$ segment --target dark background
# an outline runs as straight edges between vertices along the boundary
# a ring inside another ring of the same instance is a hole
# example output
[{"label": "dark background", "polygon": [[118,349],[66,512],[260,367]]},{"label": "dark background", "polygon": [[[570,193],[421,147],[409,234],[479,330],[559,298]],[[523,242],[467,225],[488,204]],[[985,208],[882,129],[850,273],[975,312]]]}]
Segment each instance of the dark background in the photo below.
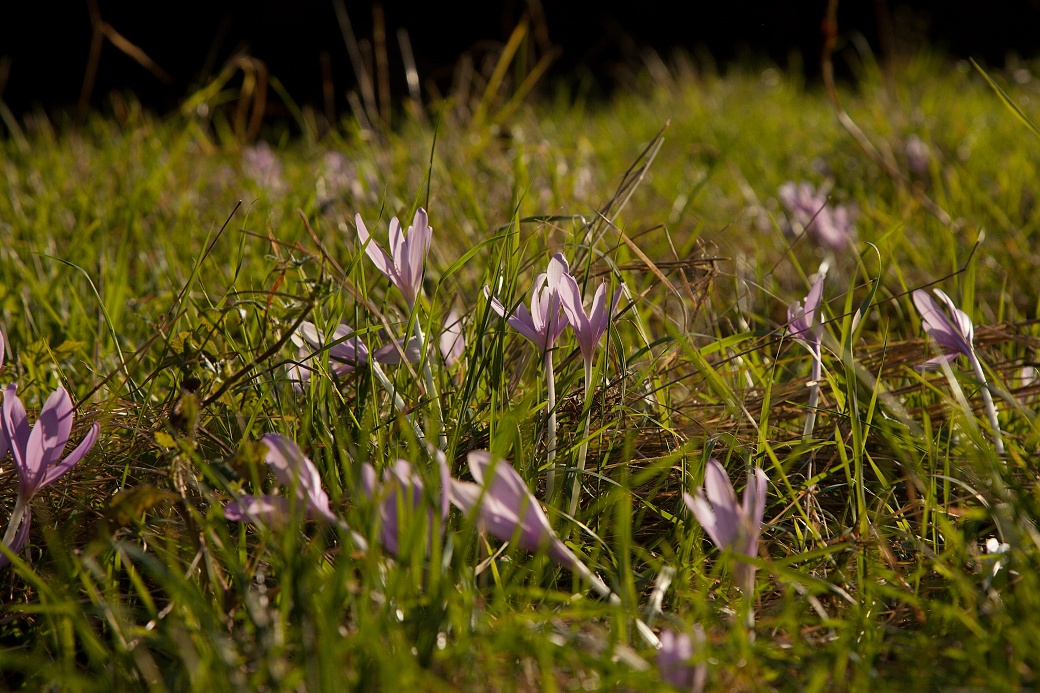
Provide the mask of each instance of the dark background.
[{"label": "dark background", "polygon": [[[84,100],[83,86],[92,38],[91,4],[84,0],[57,3],[12,3],[0,10],[0,97],[16,115],[38,106],[50,111],[73,108],[82,103],[103,108],[111,91],[132,92],[148,107],[161,112],[174,108],[188,94],[218,72],[232,54],[242,51],[263,61],[297,102],[323,105],[323,54],[327,55],[325,77],[331,80],[337,113],[347,108],[345,93],[355,87],[354,75],[332,0],[272,1],[214,3],[194,0],[156,5],[138,0],[94,0],[96,15],[153,59],[167,77],[162,81],[107,40],[103,43],[93,86]],[[405,2],[386,0],[380,4],[384,14],[393,90],[406,91],[396,34],[399,28],[407,29],[423,86],[432,81],[446,92],[459,57],[467,52],[478,61],[491,45],[501,45],[525,13],[533,18],[536,53],[551,46],[560,51],[548,78],[581,81],[602,95],[618,86],[618,65],[638,65],[640,48],[650,47],[666,58],[677,48],[708,56],[723,70],[735,61],[766,59],[785,65],[796,52],[810,81],[819,75],[825,0],[725,1],[676,3],[513,0],[509,2]],[[927,40],[954,58],[972,57],[991,66],[1000,66],[1010,53],[1030,58],[1040,49],[1040,0],[1005,0],[999,3],[922,1],[901,3],[884,0],[845,0],[839,6],[839,33],[845,46],[851,37],[862,36],[879,59]],[[360,40],[373,37],[373,4],[345,0],[355,34]]]}]

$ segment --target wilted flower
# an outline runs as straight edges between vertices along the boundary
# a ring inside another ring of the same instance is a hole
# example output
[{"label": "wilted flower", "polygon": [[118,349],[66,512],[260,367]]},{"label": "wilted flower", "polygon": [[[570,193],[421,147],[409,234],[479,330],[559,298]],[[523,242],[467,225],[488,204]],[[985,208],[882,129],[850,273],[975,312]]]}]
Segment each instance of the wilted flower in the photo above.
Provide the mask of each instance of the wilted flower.
[{"label": "wilted flower", "polygon": [[488,451],[474,451],[469,453],[467,459],[470,471],[476,483],[451,480],[451,502],[468,514],[475,512],[479,525],[491,535],[504,541],[513,541],[521,548],[532,552],[543,551],[553,560],[588,580],[601,595],[607,596],[611,592],[567,547],[553,531],[544,512],[522,478],[507,461],[493,458]]},{"label": "wilted flower", "polygon": [[[328,496],[322,488],[320,476],[313,462],[306,457],[294,441],[280,434],[266,434],[262,440],[267,449],[264,461],[274,472],[280,483],[295,495],[296,511],[311,519],[318,519],[337,524],[338,519],[330,509]],[[262,521],[276,524],[284,522],[293,506],[288,497],[268,495],[255,496],[247,495],[227,504],[224,509],[226,520],[255,523]]]},{"label": "wilted flower", "polygon": [[[529,340],[543,353],[551,349],[565,329],[568,323],[567,317],[562,313],[562,304],[560,295],[561,279],[565,276],[569,276],[569,265],[562,254],[557,253],[550,261],[547,272],[539,274],[536,278],[533,286],[530,310],[521,302],[511,314],[497,298],[490,297],[490,305],[497,314],[506,319],[508,324]],[[489,289],[485,285],[484,290],[485,295],[489,295]]]},{"label": "wilted flower", "polygon": [[425,261],[428,254],[432,236],[432,229],[428,223],[427,213],[422,207],[415,212],[412,226],[404,233],[396,216],[392,218],[389,225],[390,255],[372,240],[359,213],[355,217],[359,240],[365,247],[365,251],[376,266],[401,291],[410,309],[414,304],[421,290]]},{"label": "wilted flower", "polygon": [[[300,346],[299,357],[301,362],[290,365],[290,372],[298,389],[309,380],[312,369],[311,363],[315,357],[315,352],[328,348],[330,366],[333,373],[341,377],[363,365],[369,360],[369,350],[365,344],[345,322],[336,327],[330,339],[326,340],[325,336],[313,323],[303,322],[297,332],[293,336],[293,341]],[[402,351],[408,362],[413,363],[418,362],[420,355],[420,344],[419,339],[412,337],[403,345],[393,339],[371,353],[375,361],[382,364],[400,364]]]},{"label": "wilted flower", "polygon": [[[368,462],[362,466],[361,487],[367,497],[379,500],[380,530],[380,541],[387,550],[397,556],[399,549],[400,532],[405,524],[399,513],[406,513],[420,509],[423,505],[424,485],[422,479],[406,460],[399,459],[389,468],[384,470],[381,487],[377,482],[375,469]],[[451,478],[444,454],[438,449],[435,454],[440,474],[441,490],[439,495],[440,527],[442,532],[450,508]],[[427,521],[431,536],[436,520],[431,509],[427,514]]]},{"label": "wilted flower", "polygon": [[680,690],[698,692],[704,689],[707,672],[706,664],[692,665],[691,660],[694,655],[694,646],[701,649],[705,642],[705,635],[703,630],[698,624],[693,627],[693,636],[687,633],[676,633],[669,629],[662,630],[660,634],[661,647],[657,653],[657,662],[660,677],[663,681]]},{"label": "wilted flower", "polygon": [[564,311],[577,339],[584,358],[587,375],[591,374],[591,366],[594,359],[595,350],[602,336],[606,331],[620,298],[623,287],[619,287],[613,297],[609,308],[606,307],[606,284],[600,284],[595,294],[591,311],[586,314],[580,289],[572,274],[566,273],[562,275],[560,286],[560,294]]},{"label": "wilted flower", "polygon": [[1003,455],[1004,449],[996,411],[981,362],[976,355],[973,344],[974,328],[970,317],[963,311],[957,308],[953,301],[941,289],[933,289],[934,293],[942,300],[948,310],[948,314],[943,312],[933,298],[923,290],[915,290],[912,295],[914,303],[921,315],[924,329],[935,341],[943,353],[918,366],[923,369],[937,368],[943,363],[950,363],[959,355],[966,355],[980,385],[990,424],[993,429],[995,449],[998,454]]},{"label": "wilted flower", "polygon": [[445,326],[440,336],[439,347],[446,366],[450,367],[460,359],[465,350],[465,339],[463,333],[463,318],[456,309],[452,308],[444,320]]},{"label": "wilted flower", "polygon": [[283,167],[276,155],[266,141],[260,141],[254,146],[247,148],[243,152],[243,164],[245,172],[259,187],[275,195],[281,194],[288,188],[283,177]]},{"label": "wilted flower", "polygon": [[829,206],[825,190],[817,191],[811,183],[805,182],[798,184],[787,182],[779,188],[778,195],[788,214],[791,232],[797,235],[805,231],[818,244],[832,251],[839,252],[844,250],[855,241],[854,212],[848,207],[840,205]]},{"label": "wilted flower", "polygon": [[[742,504],[738,504],[733,487],[722,465],[711,458],[706,467],[704,489],[697,489],[694,496],[684,492],[684,501],[715,545],[721,550],[728,550],[747,557],[755,557],[757,553],[762,521],[764,513],[767,479],[763,469],[756,467],[745,488]],[[754,588],[755,566],[741,561],[736,566],[736,581],[739,588],[746,594],[750,595]]]},{"label": "wilted flower", "polygon": [[[62,460],[61,456],[71,433],[74,411],[72,401],[66,390],[60,387],[48,397],[35,424],[30,426],[24,407],[16,392],[16,384],[9,384],[5,393],[2,408],[2,435],[0,439],[0,459],[11,449],[19,478],[19,494],[3,542],[14,552],[21,550],[28,538],[31,515],[27,502],[41,489],[49,485],[79,462],[96,443],[99,433],[99,424],[94,423],[80,444]],[[5,557],[0,556],[0,566],[9,564]]]}]

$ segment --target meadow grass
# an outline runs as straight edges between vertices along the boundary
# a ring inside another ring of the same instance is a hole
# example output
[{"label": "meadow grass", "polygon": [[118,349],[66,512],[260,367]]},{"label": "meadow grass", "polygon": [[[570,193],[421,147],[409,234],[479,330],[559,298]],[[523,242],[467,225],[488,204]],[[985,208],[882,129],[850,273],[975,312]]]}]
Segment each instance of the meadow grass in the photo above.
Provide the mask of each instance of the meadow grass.
[{"label": "meadow grass", "polygon": [[[895,179],[843,129],[825,92],[774,66],[719,74],[690,60],[655,64],[607,102],[562,89],[529,99],[451,98],[376,134],[347,118],[323,132],[299,109],[298,132],[265,130],[269,148],[242,141],[224,105],[236,96],[226,89],[202,90],[181,114],[158,119],[116,94],[111,112],[75,124],[30,113],[0,143],[5,195],[0,197],[0,320],[8,348],[5,379],[15,383],[33,418],[51,389],[64,384],[79,405],[73,440],[98,421],[102,437],[86,460],[31,501],[35,521],[29,544],[0,575],[0,687],[39,690],[334,690],[660,689],[662,680],[638,624],[707,633],[694,662],[707,665],[709,690],[1013,689],[1037,685],[1040,662],[1040,501],[1035,470],[1037,382],[1038,325],[1040,208],[1035,199],[1039,142],[973,67],[923,54],[880,69],[867,61],[839,96],[850,117],[906,181]],[[559,470],[573,474],[582,444],[589,448],[580,507],[569,517],[565,494],[545,506],[556,532],[617,597],[608,601],[553,561],[484,536],[471,518],[453,510],[438,542],[420,511],[404,522],[397,557],[381,549],[375,505],[361,491],[361,463],[382,470],[403,457],[437,490],[437,472],[415,431],[430,440],[441,416],[452,475],[467,479],[466,452],[485,448],[511,461],[539,500],[545,497],[546,395],[540,355],[489,308],[482,286],[514,307],[555,252],[564,253],[587,298],[603,280],[625,287],[617,316],[598,352],[587,403],[581,352],[568,332],[555,349]],[[388,334],[412,334],[415,322],[435,345],[452,306],[465,315],[463,357],[450,367],[430,348],[431,390],[421,364],[383,365],[391,394],[369,365],[335,378],[325,349],[312,350],[314,373],[299,393],[289,379],[301,352],[291,338],[304,319],[326,332],[347,321],[373,349]],[[734,557],[713,547],[681,498],[700,486],[709,457],[721,461],[739,490],[755,465],[770,479],[754,595],[733,587]],[[344,528],[296,519],[285,526],[229,523],[222,509],[234,496],[274,491],[258,440],[269,432],[293,438],[316,464],[334,512],[367,541],[367,550]],[[945,290],[976,322],[975,344],[997,402],[1006,455],[997,455],[977,381],[963,358],[936,373],[914,369],[934,354],[908,292],[931,284]],[[422,293],[413,312],[361,250],[354,226],[357,212],[383,247],[391,215],[407,221],[421,205],[434,229]],[[788,180],[828,185],[831,203],[856,209],[856,244],[829,256],[805,237],[792,238],[776,191]],[[823,375],[812,430],[807,432],[810,355],[784,331],[788,304],[803,299],[822,261],[829,265],[824,293]],[[990,75],[1027,117],[1040,100],[1033,64]],[[1,517],[15,504],[18,477],[9,457],[0,467]],[[913,135],[927,147],[923,165],[912,163],[907,145]],[[922,205],[925,195],[950,221]]]}]

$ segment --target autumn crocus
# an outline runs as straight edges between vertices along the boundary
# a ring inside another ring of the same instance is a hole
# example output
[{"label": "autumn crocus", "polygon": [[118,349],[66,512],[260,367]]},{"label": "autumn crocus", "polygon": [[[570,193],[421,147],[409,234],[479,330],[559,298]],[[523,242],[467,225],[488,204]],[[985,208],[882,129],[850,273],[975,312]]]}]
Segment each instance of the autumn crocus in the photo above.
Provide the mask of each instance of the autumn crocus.
[{"label": "autumn crocus", "polygon": [[[685,503],[713,542],[721,550],[728,550],[736,554],[752,558],[757,555],[762,520],[764,514],[767,479],[763,469],[756,467],[748,480],[744,493],[743,502],[738,504],[734,489],[722,465],[714,459],[710,459],[707,465],[703,490],[698,488],[693,496],[683,493]],[[755,565],[741,561],[735,568],[737,586],[748,596],[752,594],[754,586]]]},{"label": "autumn crocus", "polygon": [[[414,310],[418,297],[421,292],[426,260],[432,239],[432,228],[429,224],[427,213],[422,207],[415,212],[412,225],[404,232],[396,216],[392,218],[389,225],[389,239],[391,252],[387,253],[372,240],[359,213],[355,218],[359,239],[369,257],[380,271],[400,290],[410,310]],[[423,375],[427,392],[434,406],[435,421],[434,426],[437,430],[439,449],[447,448],[447,440],[443,430],[441,405],[429,360],[425,359],[423,363]],[[419,320],[416,315],[412,320],[416,337],[419,341],[421,352],[425,354],[427,342]]]},{"label": "autumn crocus", "polygon": [[591,394],[593,363],[595,359],[595,351],[601,338],[607,330],[621,295],[623,287],[619,287],[612,298],[609,309],[606,305],[606,284],[600,284],[595,293],[591,311],[585,312],[581,291],[574,277],[567,272],[560,279],[560,297],[565,314],[578,342],[583,356],[585,369],[585,391],[584,395],[586,410],[585,429],[581,445],[579,449],[577,471],[574,478],[568,512],[572,516],[577,512],[581,485],[581,479],[586,467],[591,411],[588,407]]},{"label": "autumn crocus", "polygon": [[[554,494],[555,482],[555,462],[557,443],[557,427],[555,381],[552,355],[555,344],[569,323],[563,311],[560,295],[561,282],[564,276],[569,276],[569,265],[562,254],[558,253],[551,258],[546,272],[536,277],[532,291],[530,309],[521,303],[510,314],[497,298],[490,297],[490,305],[497,314],[506,320],[508,324],[533,343],[542,355],[547,388],[548,437],[547,444],[547,492],[550,500]],[[489,288],[484,286],[485,295],[489,295]]]},{"label": "autumn crocus", "polygon": [[855,212],[853,208],[829,204],[826,189],[817,190],[812,184],[804,181],[799,184],[787,182],[778,189],[778,196],[787,211],[791,232],[795,234],[806,233],[819,245],[833,252],[842,252],[857,240],[854,224]]},{"label": "autumn crocus", "polygon": [[660,634],[661,647],[657,653],[657,662],[660,678],[666,683],[680,690],[698,693],[704,690],[708,668],[704,662],[696,665],[691,663],[695,648],[703,648],[706,639],[702,626],[696,625],[693,629],[693,635],[683,632],[677,633],[669,629],[662,630]]},{"label": "autumn crocus", "polygon": [[293,510],[310,519],[321,520],[336,524],[338,520],[329,507],[329,499],[322,487],[319,473],[313,462],[306,457],[294,441],[280,434],[267,434],[261,439],[266,448],[264,461],[270,467],[281,484],[292,492],[294,499],[283,496],[267,495],[255,496],[247,495],[227,504],[223,510],[227,520],[254,523],[265,521],[275,524],[282,524]]},{"label": "autumn crocus", "polygon": [[812,361],[809,388],[810,394],[807,417],[803,434],[804,439],[811,437],[815,421],[820,389],[819,382],[822,376],[822,340],[823,324],[820,308],[824,278],[822,274],[814,283],[803,302],[793,302],[788,309],[787,334],[802,343],[811,354]]},{"label": "autumn crocus", "polygon": [[[309,380],[313,367],[310,365],[314,358],[314,353],[327,348],[331,370],[336,376],[343,376],[368,362],[370,354],[368,347],[349,325],[342,323],[336,327],[332,335],[328,337],[311,322],[303,322],[297,332],[293,336],[293,341],[300,346],[300,362],[291,365],[290,372],[293,377],[295,386],[299,389]],[[371,353],[374,361],[383,364],[395,364],[401,362],[402,352],[407,362],[414,363],[420,359],[420,343],[414,336],[403,345],[392,339]]]},{"label": "autumn crocus", "polygon": [[924,369],[931,369],[953,361],[959,355],[966,356],[980,385],[990,425],[993,431],[995,449],[998,455],[1004,455],[1004,448],[996,410],[982,366],[973,346],[974,327],[970,317],[963,311],[957,308],[953,301],[940,289],[934,289],[934,294],[945,304],[945,312],[925,290],[914,290],[913,295],[913,302],[921,315],[924,329],[934,340],[940,348],[941,354],[923,363],[920,367]]},{"label": "autumn crocus", "polygon": [[401,292],[410,308],[414,305],[421,290],[425,264],[432,238],[432,229],[429,225],[426,211],[420,207],[414,215],[413,224],[404,233],[397,217],[392,217],[389,226],[389,238],[391,253],[385,251],[372,240],[360,214],[355,217],[359,240],[365,247],[365,251],[376,266]]},{"label": "autumn crocus", "polygon": [[[389,552],[399,555],[401,532],[407,528],[407,518],[424,505],[425,487],[421,477],[406,460],[400,459],[384,471],[382,483],[378,483],[375,468],[366,462],[362,467],[361,489],[368,498],[378,501],[380,525],[380,541]],[[451,478],[443,452],[434,452],[440,474],[440,493],[436,494],[439,508],[439,523],[431,509],[427,514],[427,525],[431,539],[435,525],[442,531],[450,508]]]},{"label": "autumn crocus", "polygon": [[[75,411],[70,396],[64,388],[58,388],[47,399],[35,424],[29,424],[25,409],[16,392],[16,385],[10,384],[5,391],[2,409],[2,435],[0,439],[0,459],[5,455],[9,446],[14,458],[19,479],[19,492],[3,542],[13,553],[21,550],[27,541],[31,519],[29,501],[38,491],[52,483],[83,459],[96,442],[99,434],[99,425],[94,423],[78,446],[65,457],[61,457],[71,432]],[[0,566],[9,564],[7,558],[0,555]]]},{"label": "autumn crocus", "polygon": [[451,502],[468,514],[474,515],[480,527],[493,536],[504,541],[513,541],[519,547],[531,552],[543,551],[551,559],[587,580],[601,596],[607,597],[611,595],[610,589],[584,565],[557,536],[551,527],[547,517],[521,477],[507,461],[493,458],[488,451],[472,451],[467,456],[468,467],[476,483],[451,479]]}]

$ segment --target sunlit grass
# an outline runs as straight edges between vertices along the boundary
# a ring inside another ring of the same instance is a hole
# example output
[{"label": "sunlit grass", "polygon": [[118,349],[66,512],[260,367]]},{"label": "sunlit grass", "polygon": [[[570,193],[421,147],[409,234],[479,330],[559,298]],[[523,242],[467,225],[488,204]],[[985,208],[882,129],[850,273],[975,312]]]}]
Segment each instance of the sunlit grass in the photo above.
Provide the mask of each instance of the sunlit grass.
[{"label": "sunlit grass", "polygon": [[[74,440],[95,420],[103,433],[90,457],[34,499],[31,545],[0,577],[0,669],[4,687],[87,689],[357,689],[659,688],[655,653],[637,628],[705,629],[709,688],[809,690],[951,687],[1010,689],[1037,684],[1040,557],[1035,465],[1037,384],[1021,379],[1038,349],[1037,141],[973,67],[920,56],[881,73],[866,65],[841,102],[881,153],[904,171],[917,194],[878,167],[839,124],[823,91],[773,67],[720,76],[684,61],[646,74],[607,103],[587,103],[564,95],[525,101],[493,124],[447,106],[375,138],[347,119],[333,132],[294,137],[272,128],[267,152],[194,114],[157,119],[136,109],[75,124],[29,116],[0,154],[0,320],[9,350],[5,373],[33,413],[60,384],[80,403]],[[548,557],[506,547],[454,510],[438,543],[418,512],[395,559],[380,548],[375,505],[361,493],[360,466],[409,459],[429,488],[440,488],[430,454],[417,438],[442,425],[452,474],[466,479],[465,453],[485,448],[509,460],[543,500],[548,437],[543,357],[493,312],[480,290],[487,284],[507,308],[529,299],[532,282],[556,252],[564,253],[588,303],[600,282],[625,283],[618,314],[597,352],[585,401],[585,366],[572,332],[565,333],[554,353],[558,417],[557,470],[566,479],[588,447],[580,505],[571,516],[565,492],[545,509],[554,529],[618,598],[602,599]],[[372,547],[366,552],[344,527],[314,523],[281,528],[228,523],[222,508],[234,495],[274,490],[258,441],[266,432],[288,435],[313,459],[335,512]],[[770,480],[752,600],[734,586],[735,557],[718,553],[684,505],[713,456],[741,488],[756,465]],[[291,333],[306,319],[328,334],[344,321],[371,347],[419,328],[430,340],[431,384],[420,364],[383,365],[392,394],[367,365],[334,379],[326,352],[315,349],[311,381],[296,392],[289,367],[300,358]],[[908,292],[934,282],[975,320],[975,347],[993,392],[1008,454],[996,455],[977,379],[963,359],[936,373],[914,369],[934,354]],[[358,212],[384,248],[389,218],[409,219],[422,206],[434,230],[423,288],[412,310],[360,249],[353,219]],[[778,187],[803,180],[829,187],[832,202],[857,208],[855,249],[831,255],[789,235]],[[810,355],[784,331],[788,305],[803,298],[825,262],[823,361],[814,426],[808,431]],[[465,352],[447,368],[435,348],[452,306],[465,315]],[[1033,120],[1039,82],[992,73],[993,78]],[[18,481],[9,457],[0,467],[4,518],[14,504]],[[911,135],[928,146],[923,168],[911,162]],[[949,225],[923,207],[921,194],[951,216]],[[1007,554],[986,553],[989,539],[1010,545]]]}]

